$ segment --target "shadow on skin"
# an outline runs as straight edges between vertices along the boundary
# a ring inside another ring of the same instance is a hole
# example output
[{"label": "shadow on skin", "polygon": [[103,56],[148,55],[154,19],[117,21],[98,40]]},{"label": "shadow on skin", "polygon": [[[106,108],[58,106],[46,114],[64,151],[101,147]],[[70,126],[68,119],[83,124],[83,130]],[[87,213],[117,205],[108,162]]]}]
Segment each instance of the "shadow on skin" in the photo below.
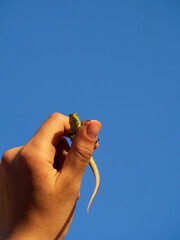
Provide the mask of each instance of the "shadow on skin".
[{"label": "shadow on skin", "polygon": [[65,223],[57,235],[54,240],[58,240],[61,238],[59,237],[63,237],[62,236],[64,232],[64,231],[69,224],[70,226],[70,224],[72,220],[72,216],[73,217],[75,211],[76,203],[75,204],[70,213]]}]

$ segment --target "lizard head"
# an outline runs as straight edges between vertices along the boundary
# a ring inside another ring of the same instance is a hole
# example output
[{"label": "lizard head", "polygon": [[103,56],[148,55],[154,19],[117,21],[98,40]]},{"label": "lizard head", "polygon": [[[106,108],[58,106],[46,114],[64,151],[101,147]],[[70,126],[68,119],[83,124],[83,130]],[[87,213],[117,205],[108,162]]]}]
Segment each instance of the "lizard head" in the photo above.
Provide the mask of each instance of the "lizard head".
[{"label": "lizard head", "polygon": [[74,117],[79,115],[77,113],[73,113],[68,115],[70,116],[68,117]]},{"label": "lizard head", "polygon": [[81,123],[80,121],[77,113],[73,113],[69,115],[69,122],[71,126],[72,129],[74,129],[78,127],[80,127]]},{"label": "lizard head", "polygon": [[69,117],[71,121],[78,121],[79,119],[78,114],[76,113],[71,113],[73,114],[69,114]]}]

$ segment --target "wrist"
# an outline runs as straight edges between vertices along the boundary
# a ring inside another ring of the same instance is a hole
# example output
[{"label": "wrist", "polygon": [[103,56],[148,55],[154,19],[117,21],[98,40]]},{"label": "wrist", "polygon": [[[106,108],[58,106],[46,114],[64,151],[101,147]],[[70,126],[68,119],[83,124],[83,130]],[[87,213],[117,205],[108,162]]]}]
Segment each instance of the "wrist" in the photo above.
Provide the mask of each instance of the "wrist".
[{"label": "wrist", "polygon": [[22,239],[27,240],[52,240],[53,238],[48,232],[48,230],[44,231],[44,229],[38,228],[40,229],[36,228],[20,226],[15,229],[10,234],[9,232],[8,236],[3,238],[2,240],[18,240]]}]

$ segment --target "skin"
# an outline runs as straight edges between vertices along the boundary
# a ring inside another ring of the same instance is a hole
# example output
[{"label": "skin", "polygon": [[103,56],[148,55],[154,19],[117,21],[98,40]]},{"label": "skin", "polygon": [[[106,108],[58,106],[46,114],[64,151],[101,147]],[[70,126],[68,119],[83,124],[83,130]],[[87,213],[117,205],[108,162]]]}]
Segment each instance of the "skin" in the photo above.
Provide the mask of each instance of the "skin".
[{"label": "skin", "polygon": [[0,163],[0,240],[17,240],[21,239],[32,240],[56,240],[64,239],[68,231],[73,218],[76,204],[79,194],[82,178],[94,149],[94,147],[101,124],[97,121],[90,122],[88,125],[84,125],[78,129],[76,136],[70,148],[64,136],[68,136],[68,132],[70,129],[69,118],[59,113],[54,113],[45,121],[28,143],[23,146],[11,149],[5,152]]},{"label": "skin", "polygon": [[[80,121],[80,120],[77,113],[74,113],[69,115],[69,121],[71,128],[68,133],[70,137],[71,141],[73,141],[75,137],[77,131],[82,125],[90,123],[89,122],[89,120],[85,121]],[[99,189],[100,183],[100,175],[96,164],[93,158],[94,157],[91,157],[89,163],[90,166],[93,172],[95,179],[95,188],[88,205],[87,209],[88,215],[89,213],[89,209],[91,205],[91,204],[95,197]],[[95,144],[96,145],[97,141]]]}]

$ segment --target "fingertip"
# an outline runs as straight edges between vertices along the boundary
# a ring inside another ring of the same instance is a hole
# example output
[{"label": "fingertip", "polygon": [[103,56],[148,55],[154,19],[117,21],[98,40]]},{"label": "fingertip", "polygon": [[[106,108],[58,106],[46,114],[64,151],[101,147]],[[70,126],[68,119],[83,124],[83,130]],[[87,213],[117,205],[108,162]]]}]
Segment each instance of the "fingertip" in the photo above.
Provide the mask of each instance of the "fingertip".
[{"label": "fingertip", "polygon": [[92,121],[91,120],[86,129],[86,133],[88,137],[92,139],[96,139],[100,130],[101,126],[101,123],[99,121],[95,120]]},{"label": "fingertip", "polygon": [[94,147],[94,149],[97,149],[99,147],[99,143],[97,142]]},{"label": "fingertip", "polygon": [[80,190],[77,197],[77,200],[81,199],[80,198]]}]

